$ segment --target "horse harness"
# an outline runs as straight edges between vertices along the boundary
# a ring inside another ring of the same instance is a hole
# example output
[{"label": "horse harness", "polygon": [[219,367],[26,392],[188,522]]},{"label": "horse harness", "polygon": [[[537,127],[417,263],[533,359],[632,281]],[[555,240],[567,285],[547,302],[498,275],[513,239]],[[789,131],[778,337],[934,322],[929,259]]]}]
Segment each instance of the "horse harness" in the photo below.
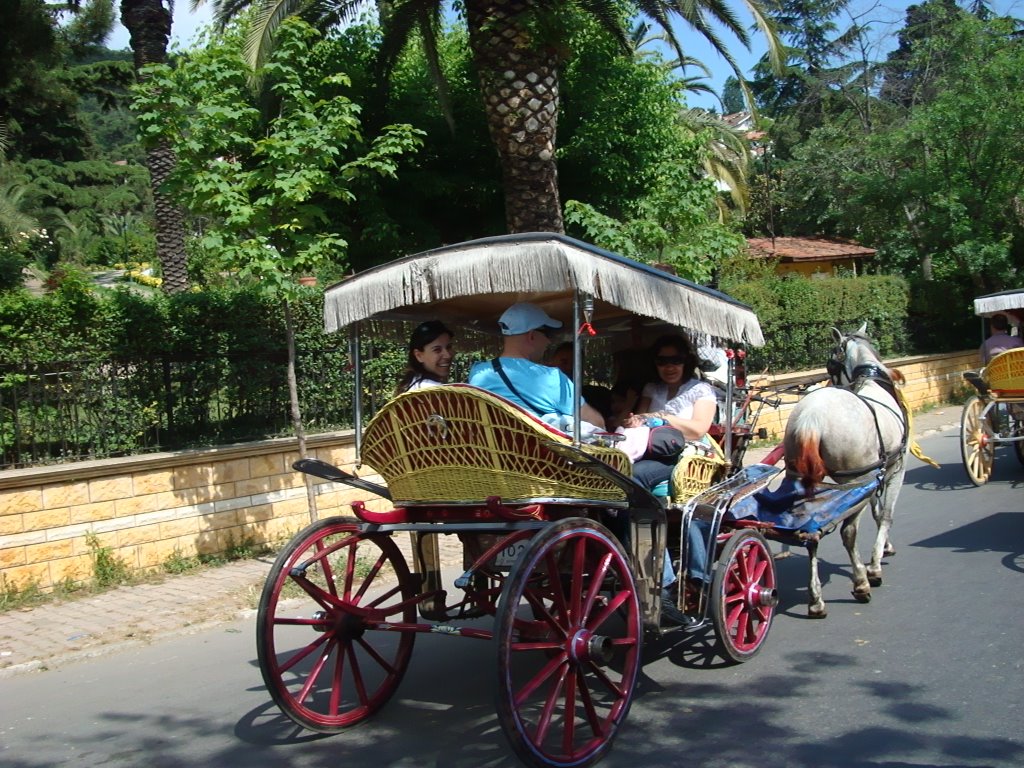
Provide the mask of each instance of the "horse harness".
[{"label": "horse harness", "polygon": [[[833,385],[848,390],[862,401],[872,414],[879,447],[879,460],[862,468],[847,470],[838,470],[831,473],[837,481],[844,477],[854,477],[875,470],[886,471],[906,452],[909,436],[907,412],[902,400],[898,395],[894,382],[885,369],[874,363],[866,363],[855,366],[848,382],[843,384],[843,379],[846,375],[845,360],[845,344],[839,345],[840,354],[831,358],[825,366]],[[884,442],[879,424],[876,406],[881,406],[901,419],[904,426],[902,439],[898,448],[887,454],[884,447]],[[900,407],[899,413],[887,405],[860,393],[860,389],[869,381],[873,381],[889,394]],[[880,483],[879,492],[883,489]]]}]

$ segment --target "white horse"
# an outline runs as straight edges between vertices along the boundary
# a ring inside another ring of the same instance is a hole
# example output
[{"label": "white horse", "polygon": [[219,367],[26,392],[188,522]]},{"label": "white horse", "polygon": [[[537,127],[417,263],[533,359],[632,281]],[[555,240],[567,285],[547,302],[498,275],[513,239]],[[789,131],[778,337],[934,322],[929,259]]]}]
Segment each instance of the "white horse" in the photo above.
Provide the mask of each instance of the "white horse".
[{"label": "white horse", "polygon": [[[866,323],[854,334],[846,335],[832,328],[836,344],[827,366],[833,385],[810,392],[797,404],[788,421],[784,438],[787,475],[802,482],[808,493],[827,476],[836,482],[845,483],[867,478],[873,473],[884,472],[879,493],[869,499],[877,528],[871,559],[866,569],[856,547],[857,531],[864,504],[841,523],[841,536],[852,566],[853,595],[858,601],[867,602],[871,600],[871,587],[882,583],[882,556],[896,553],[888,539],[894,507],[903,482],[908,435],[908,417],[896,393],[895,382],[903,383],[902,374],[883,365],[865,333]],[[827,614],[818,575],[817,538],[807,542],[810,565],[809,594],[809,617],[824,618]]]}]

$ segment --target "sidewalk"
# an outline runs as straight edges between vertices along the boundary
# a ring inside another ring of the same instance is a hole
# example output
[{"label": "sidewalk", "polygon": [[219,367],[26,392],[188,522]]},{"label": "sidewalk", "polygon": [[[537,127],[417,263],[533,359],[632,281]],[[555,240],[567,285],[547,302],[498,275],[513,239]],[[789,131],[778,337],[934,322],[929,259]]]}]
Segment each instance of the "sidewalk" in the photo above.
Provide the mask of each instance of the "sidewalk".
[{"label": "sidewalk", "polygon": [[[0,679],[20,673],[45,670],[80,660],[151,642],[165,636],[196,633],[211,627],[255,614],[263,584],[273,561],[273,555],[262,558],[238,561],[192,574],[168,576],[161,582],[122,587],[93,596],[0,613]],[[960,406],[944,406],[914,417],[914,431],[917,438],[959,427]],[[458,566],[462,560],[461,546],[456,536],[441,536],[442,565]],[[748,450],[746,464],[755,463],[768,453],[768,448]],[[408,556],[408,536],[395,537]]]}]

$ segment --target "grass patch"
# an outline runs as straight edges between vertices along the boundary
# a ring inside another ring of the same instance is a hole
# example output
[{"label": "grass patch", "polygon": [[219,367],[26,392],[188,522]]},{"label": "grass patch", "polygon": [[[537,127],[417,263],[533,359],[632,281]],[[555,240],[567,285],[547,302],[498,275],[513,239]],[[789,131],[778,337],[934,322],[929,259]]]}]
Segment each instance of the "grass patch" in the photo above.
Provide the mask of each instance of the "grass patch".
[{"label": "grass patch", "polygon": [[33,581],[21,586],[9,581],[5,574],[0,574],[0,612],[32,607],[46,602],[52,599],[51,595],[42,591],[37,582]]},{"label": "grass patch", "polygon": [[93,579],[97,587],[104,588],[129,583],[131,579],[131,569],[125,561],[114,554],[112,548],[101,545],[95,533],[86,533],[85,541],[93,557]]}]

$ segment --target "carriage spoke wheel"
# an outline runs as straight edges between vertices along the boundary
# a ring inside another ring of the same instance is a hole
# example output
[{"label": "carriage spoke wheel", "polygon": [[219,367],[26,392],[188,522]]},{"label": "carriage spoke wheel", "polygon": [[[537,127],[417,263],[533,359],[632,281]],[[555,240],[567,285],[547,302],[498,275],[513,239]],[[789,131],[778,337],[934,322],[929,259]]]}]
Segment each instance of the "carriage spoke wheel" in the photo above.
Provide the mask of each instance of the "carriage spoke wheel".
[{"label": "carriage spoke wheel", "polygon": [[495,635],[498,659],[497,709],[501,725],[516,754],[530,766],[586,766],[600,759],[609,749],[629,710],[639,669],[642,641],[639,600],[628,559],[617,539],[602,525],[577,517],[554,523],[539,531],[518,558],[504,586],[498,611]]},{"label": "carriage spoke wheel", "polygon": [[712,583],[711,600],[712,619],[719,648],[724,657],[735,662],[744,662],[759,652],[768,634],[778,601],[776,576],[773,557],[763,536],[754,530],[736,531],[727,541],[719,556]]},{"label": "carriage spoke wheel", "polygon": [[386,703],[396,690],[408,665],[416,634],[376,629],[377,622],[416,622],[415,590],[404,558],[390,536],[360,534],[358,522],[342,518],[329,518],[313,524],[296,535],[277,558],[263,587],[257,619],[257,646],[259,665],[266,685],[277,706],[293,721],[313,731],[332,732],[360,723]]},{"label": "carriage spoke wheel", "polygon": [[990,421],[981,417],[985,405],[982,399],[976,396],[970,398],[963,408],[961,424],[961,451],[964,467],[972,483],[977,486],[985,484],[989,479],[993,469],[995,445]]}]

